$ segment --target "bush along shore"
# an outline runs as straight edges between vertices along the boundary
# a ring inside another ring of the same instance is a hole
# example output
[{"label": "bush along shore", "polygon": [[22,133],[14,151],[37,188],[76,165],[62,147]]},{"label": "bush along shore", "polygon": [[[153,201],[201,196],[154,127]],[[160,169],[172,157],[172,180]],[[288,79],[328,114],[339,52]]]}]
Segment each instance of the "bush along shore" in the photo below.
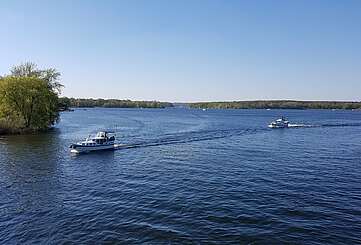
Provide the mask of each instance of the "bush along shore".
[{"label": "bush along shore", "polygon": [[58,96],[62,87],[59,82],[60,74],[55,68],[43,69],[38,69],[35,63],[28,62],[17,66],[13,67],[8,74],[0,77],[0,134],[14,134],[45,131],[51,128],[59,119]]},{"label": "bush along shore", "polygon": [[352,102],[330,101],[306,101],[284,100],[258,100],[256,101],[243,101],[221,102],[208,102],[190,103],[188,104],[190,108],[207,109],[342,109],[346,110],[357,109],[361,109],[361,102]]}]

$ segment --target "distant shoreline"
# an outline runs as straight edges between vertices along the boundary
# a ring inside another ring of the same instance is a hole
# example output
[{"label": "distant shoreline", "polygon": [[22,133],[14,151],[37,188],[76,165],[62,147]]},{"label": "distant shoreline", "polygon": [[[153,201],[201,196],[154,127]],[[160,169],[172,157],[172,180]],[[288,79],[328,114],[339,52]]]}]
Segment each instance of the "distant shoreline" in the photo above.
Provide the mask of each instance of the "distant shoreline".
[{"label": "distant shoreline", "polygon": [[361,102],[357,101],[312,101],[290,100],[261,100],[239,101],[200,102],[179,103],[152,101],[137,101],[114,99],[95,99],[71,98],[63,97],[59,99],[59,111],[68,111],[72,108],[161,108],[177,107],[199,109],[293,109],[297,110],[316,109],[331,109],[354,110],[361,110]]},{"label": "distant shoreline", "polygon": [[178,103],[151,101],[136,101],[112,99],[78,99],[60,98],[59,103],[59,111],[71,111],[76,108],[127,108],[142,109],[150,108],[155,109],[174,108],[209,109],[291,109],[295,110],[322,109],[328,110],[332,109],[339,110],[361,110],[361,102],[353,101],[352,102],[346,101],[308,101],[286,100],[264,100],[246,101],[202,102]]},{"label": "distant shoreline", "polygon": [[74,98],[61,97],[59,100],[59,111],[67,111],[71,108],[96,108],[94,107],[103,108],[160,108],[173,107],[173,104],[168,102],[150,101],[133,101],[129,100],[109,99],[94,99]]},{"label": "distant shoreline", "polygon": [[190,103],[186,104],[191,108],[202,109],[296,109],[300,110],[311,109],[326,109],[361,110],[361,102],[354,102],[332,101],[308,101],[286,100],[257,100],[253,101],[243,101],[221,102],[202,102]]}]

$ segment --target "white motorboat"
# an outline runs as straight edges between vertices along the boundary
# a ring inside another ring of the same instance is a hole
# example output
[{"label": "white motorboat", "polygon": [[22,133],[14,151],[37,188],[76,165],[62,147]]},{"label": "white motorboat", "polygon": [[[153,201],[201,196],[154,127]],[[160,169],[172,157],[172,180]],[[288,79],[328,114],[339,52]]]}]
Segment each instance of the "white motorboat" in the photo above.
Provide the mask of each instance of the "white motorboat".
[{"label": "white motorboat", "polygon": [[273,128],[288,128],[289,126],[289,121],[283,117],[280,117],[282,118],[276,120],[276,121],[271,122],[268,126],[268,127]]},{"label": "white motorboat", "polygon": [[116,148],[115,147],[114,141],[115,143],[115,133],[111,132],[103,131],[97,133],[95,137],[90,136],[83,141],[77,143],[70,146],[71,150],[69,150],[73,153],[78,153],[94,151],[103,150],[108,150]]}]

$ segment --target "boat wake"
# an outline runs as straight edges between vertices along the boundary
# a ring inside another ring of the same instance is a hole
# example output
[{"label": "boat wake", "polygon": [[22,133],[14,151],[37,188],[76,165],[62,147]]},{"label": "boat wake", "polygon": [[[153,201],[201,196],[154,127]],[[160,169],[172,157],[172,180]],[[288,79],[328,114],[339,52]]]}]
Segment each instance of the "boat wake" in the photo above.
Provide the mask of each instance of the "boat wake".
[{"label": "boat wake", "polygon": [[361,123],[342,123],[338,124],[323,124],[320,126],[325,127],[361,127]]},{"label": "boat wake", "polygon": [[291,128],[298,128],[313,127],[317,127],[314,125],[300,124],[288,124],[288,127]]},{"label": "boat wake", "polygon": [[312,128],[317,127],[361,127],[361,123],[337,123],[333,124],[318,124],[310,125],[304,124],[289,124],[288,128],[302,128],[309,127],[307,128],[314,127]]},{"label": "boat wake", "polygon": [[[141,141],[133,142],[122,144],[115,144],[114,147],[116,149],[124,149],[133,148],[148,147],[166,145],[178,144],[182,144],[200,141],[217,140],[217,139],[228,138],[238,136],[249,135],[264,132],[268,130],[265,128],[251,128],[247,129],[234,129],[214,130],[210,130],[192,131],[180,133],[168,134],[163,135],[156,139],[150,139],[145,141]],[[321,124],[317,125],[305,124],[289,124],[288,127],[291,128],[305,128],[328,127],[342,127],[361,126],[361,123],[350,123],[346,124]]]},{"label": "boat wake", "polygon": [[237,136],[253,134],[266,130],[260,129],[228,129],[226,130],[210,130],[194,131],[169,135],[169,134],[157,139],[147,141],[143,142],[136,142],[128,144],[119,144],[115,145],[115,149],[122,149],[143,147],[147,147],[164,145],[179,144],[189,143],[193,142],[202,141],[213,140],[232,137]]}]

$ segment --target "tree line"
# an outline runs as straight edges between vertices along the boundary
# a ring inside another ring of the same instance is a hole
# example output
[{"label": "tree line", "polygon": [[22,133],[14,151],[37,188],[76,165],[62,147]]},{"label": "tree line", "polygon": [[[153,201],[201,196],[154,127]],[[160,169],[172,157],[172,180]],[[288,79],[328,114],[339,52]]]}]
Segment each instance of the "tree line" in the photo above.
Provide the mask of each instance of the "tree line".
[{"label": "tree line", "polygon": [[160,108],[173,107],[173,104],[168,102],[150,101],[133,101],[129,100],[107,99],[88,99],[74,98],[60,97],[59,100],[59,106],[61,110],[67,110],[73,107],[93,107],[116,108]]},{"label": "tree line", "polygon": [[188,104],[190,108],[209,109],[344,109],[348,110],[353,109],[361,109],[361,102],[350,102],[328,101],[306,101],[284,100],[259,100],[257,101],[243,101],[221,102],[208,102],[190,103]]}]

